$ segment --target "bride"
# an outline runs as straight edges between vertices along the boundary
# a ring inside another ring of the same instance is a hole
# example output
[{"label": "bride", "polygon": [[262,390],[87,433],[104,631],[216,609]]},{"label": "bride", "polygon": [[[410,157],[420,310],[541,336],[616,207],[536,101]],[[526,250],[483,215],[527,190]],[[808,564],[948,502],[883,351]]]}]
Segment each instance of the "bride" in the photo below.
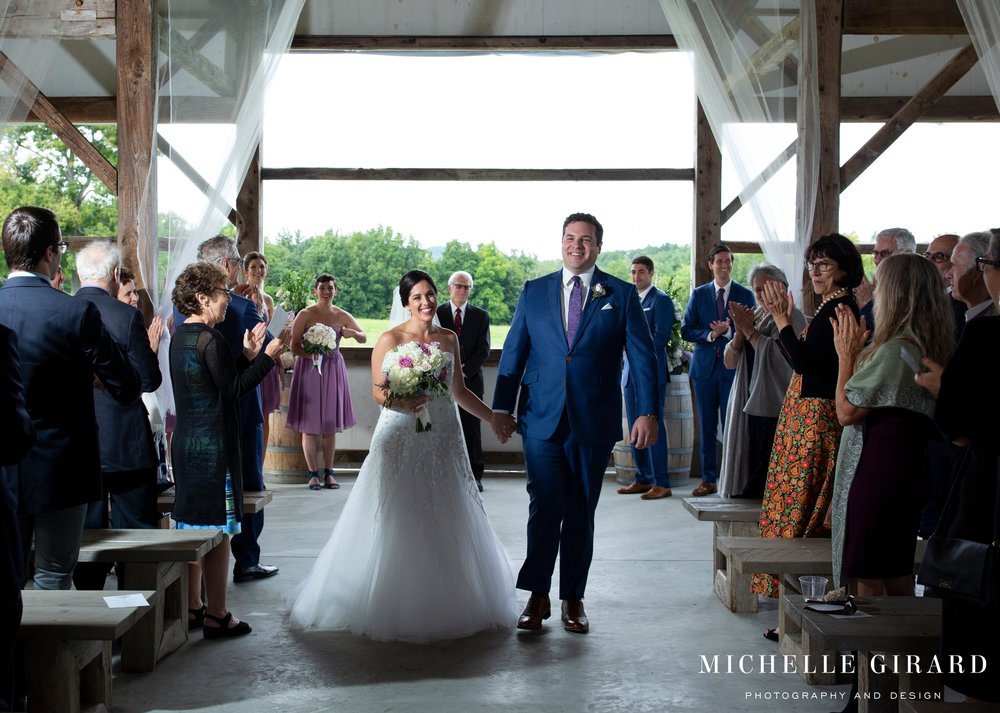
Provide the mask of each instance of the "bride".
[{"label": "bride", "polygon": [[[456,409],[450,398],[419,396],[393,399],[390,407],[385,404],[383,361],[390,349],[415,341],[421,344],[438,343],[451,372],[451,397],[463,408],[488,423],[492,410],[465,387],[460,368],[459,348],[455,334],[435,324],[437,290],[430,275],[415,269],[402,277],[399,284],[400,301],[410,314],[409,319],[380,336],[371,357],[373,399],[383,407],[371,441],[370,451],[337,524],[308,576],[294,596],[290,618],[294,627],[345,630],[374,639],[419,642],[460,638],[485,630],[511,627],[516,617],[513,578],[505,551],[488,520],[466,456]],[[431,417],[432,430],[416,432],[416,412],[425,406]]]}]

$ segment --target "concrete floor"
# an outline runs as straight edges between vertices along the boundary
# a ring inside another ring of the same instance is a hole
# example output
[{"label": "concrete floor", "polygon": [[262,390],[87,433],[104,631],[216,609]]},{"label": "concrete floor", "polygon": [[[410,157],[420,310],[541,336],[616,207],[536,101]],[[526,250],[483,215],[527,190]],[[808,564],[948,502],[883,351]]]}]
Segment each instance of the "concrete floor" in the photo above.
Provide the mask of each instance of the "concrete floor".
[{"label": "concrete floor", "polygon": [[[677,488],[672,499],[651,502],[617,494],[614,479],[607,479],[597,515],[597,537],[586,602],[592,633],[576,636],[562,631],[557,612],[541,633],[507,631],[482,634],[459,641],[422,646],[374,642],[345,633],[317,632],[297,633],[287,630],[286,593],[305,576],[315,556],[324,544],[353,485],[354,477],[345,477],[340,491],[310,491],[303,485],[275,485],[262,539],[265,563],[281,566],[281,574],[266,580],[230,585],[230,608],[255,627],[251,635],[232,640],[205,642],[198,633],[148,674],[115,673],[113,699],[116,713],[157,711],[410,712],[524,711],[660,713],[666,711],[833,711],[841,709],[848,687],[808,687],[797,674],[702,674],[700,655],[778,654],[777,645],[762,638],[762,630],[777,623],[777,603],[765,602],[757,614],[732,614],[712,594],[711,524],[696,522],[680,503],[696,482]],[[484,497],[488,513],[517,570],[524,552],[527,498],[521,478],[487,478]],[[519,607],[527,599],[519,591]]]}]

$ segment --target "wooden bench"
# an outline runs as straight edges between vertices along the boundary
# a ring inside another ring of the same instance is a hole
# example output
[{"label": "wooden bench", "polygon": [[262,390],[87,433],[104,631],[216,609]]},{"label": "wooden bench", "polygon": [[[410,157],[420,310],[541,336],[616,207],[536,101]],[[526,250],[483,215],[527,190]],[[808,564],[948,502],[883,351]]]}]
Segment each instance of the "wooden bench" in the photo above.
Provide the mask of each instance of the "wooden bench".
[{"label": "wooden bench", "polygon": [[[222,530],[102,529],[85,529],[79,557],[80,562],[108,562],[125,563],[119,575],[119,586],[129,590],[155,590],[158,595],[154,603],[153,632],[149,637],[125,639],[122,644],[123,670],[141,672],[154,670],[156,661],[187,642],[188,578],[188,562],[198,560],[223,541]],[[129,647],[138,647],[134,652]]]},{"label": "wooden bench", "polygon": [[[790,589],[797,594],[797,578],[802,575],[819,575],[832,576],[832,541],[828,538],[773,538],[751,537],[720,537],[718,543],[718,549],[726,559],[731,587],[740,587],[749,590],[753,575],[758,572],[774,574],[779,579],[779,630],[782,635],[779,642],[781,653],[796,655],[801,654],[800,643],[792,637],[782,636],[787,625],[783,602]],[[805,676],[807,682],[822,685],[833,685],[835,677],[821,672]],[[925,545],[923,541],[918,540],[914,560],[914,573],[919,566]]]},{"label": "wooden bench", "polygon": [[752,613],[758,610],[757,596],[750,592],[749,586],[732,586],[726,558],[718,549],[718,541],[720,537],[748,537],[757,535],[762,502],[755,499],[723,499],[715,497],[683,498],[683,506],[699,521],[711,521],[713,525],[713,589],[721,601],[733,612]]},{"label": "wooden bench", "polygon": [[[154,610],[159,594],[153,591],[129,592],[24,590],[22,596],[24,607],[18,637],[23,645],[27,678],[26,684],[30,711],[46,713],[79,713],[83,711],[110,711],[112,684],[112,641],[122,638],[122,664],[145,644],[126,646],[126,642],[135,643],[152,636]],[[112,608],[104,601],[104,596],[141,593],[152,606]]]},{"label": "wooden bench", "polygon": [[[262,511],[273,499],[273,492],[266,491],[245,491],[243,495],[243,514],[255,514]],[[157,508],[160,513],[167,514],[172,512],[175,504],[176,491],[173,487],[159,494],[157,501]],[[160,522],[160,527],[164,529],[170,529],[170,517],[163,517]]]},{"label": "wooden bench", "polygon": [[[819,670],[836,671],[844,668],[836,651],[858,651],[859,707],[861,713],[894,713],[898,710],[901,692],[941,694],[942,685],[937,674],[908,669],[907,655],[913,655],[923,671],[931,664],[930,658],[938,652],[941,627],[941,600],[927,597],[876,597],[857,600],[859,611],[873,615],[869,617],[834,617],[826,613],[807,610],[802,595],[783,596],[785,616],[782,641],[797,639],[802,645],[796,659],[800,674],[806,666]],[[892,655],[900,655],[897,666]]]}]

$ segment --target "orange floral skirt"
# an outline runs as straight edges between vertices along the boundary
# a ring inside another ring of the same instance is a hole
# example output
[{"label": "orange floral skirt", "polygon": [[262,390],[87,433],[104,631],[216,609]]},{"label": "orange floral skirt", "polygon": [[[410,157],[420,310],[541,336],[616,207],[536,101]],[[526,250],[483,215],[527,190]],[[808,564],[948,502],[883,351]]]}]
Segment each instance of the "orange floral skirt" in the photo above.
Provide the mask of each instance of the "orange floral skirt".
[{"label": "orange floral skirt", "polygon": [[[832,494],[836,461],[842,429],[837,420],[834,399],[801,398],[801,375],[795,373],[787,391],[779,418],[770,460],[759,525],[759,536],[764,537],[830,537],[830,530],[823,525]],[[756,593],[770,597],[778,597],[778,580],[774,575],[760,573],[754,575],[751,590]]]}]

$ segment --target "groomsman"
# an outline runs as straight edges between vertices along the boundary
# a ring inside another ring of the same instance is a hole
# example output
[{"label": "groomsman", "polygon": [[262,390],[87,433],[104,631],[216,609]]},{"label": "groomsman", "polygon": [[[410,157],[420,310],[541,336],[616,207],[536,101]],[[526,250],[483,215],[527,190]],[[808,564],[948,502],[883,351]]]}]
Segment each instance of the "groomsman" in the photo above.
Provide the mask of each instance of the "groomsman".
[{"label": "groomsman", "polygon": [[[599,270],[595,265],[602,248],[603,228],[593,215],[577,212],[564,219],[562,239],[562,269],[524,284],[502,353],[494,397],[492,428],[502,441],[516,429],[522,437],[530,501],[527,528],[527,554],[517,579],[517,588],[532,592],[516,627],[536,631],[551,614],[549,594],[556,556],[560,563],[559,590],[564,630],[584,634],[590,630],[583,600],[593,553],[595,513],[613,444],[622,437],[620,380],[622,351],[627,353],[636,384],[639,412],[629,438],[640,449],[655,444],[661,405],[657,400],[656,360],[649,331],[634,286]],[[516,403],[517,419],[512,416]]]},{"label": "groomsman", "polygon": [[[469,303],[468,299],[473,289],[473,278],[469,272],[459,271],[449,277],[448,287],[450,295],[450,301],[439,306],[437,312],[441,326],[456,332],[460,346],[461,366],[466,387],[482,400],[484,393],[483,365],[490,352],[490,318],[486,311]],[[471,468],[480,492],[483,491],[482,479],[484,468],[480,420],[463,409],[458,409]]]},{"label": "groomsman", "polygon": [[729,302],[736,302],[754,309],[755,302],[751,291],[731,279],[733,263],[732,252],[727,246],[719,244],[709,252],[708,266],[714,276],[712,281],[695,289],[690,297],[682,323],[682,338],[694,344],[690,374],[698,409],[702,483],[691,492],[695,497],[717,493],[718,466],[717,461],[717,437],[719,420],[725,425],[725,412],[735,372],[724,368],[723,352],[734,333],[728,318]]},{"label": "groomsman", "polygon": [[[631,277],[638,293],[641,306],[652,336],[657,363],[657,392],[661,410],[665,401],[666,387],[669,382],[668,353],[667,347],[676,317],[672,298],[653,285],[654,263],[648,256],[639,256],[632,260]],[[633,443],[631,449],[636,469],[636,479],[634,483],[617,489],[619,494],[641,494],[641,499],[648,500],[671,497],[672,493],[668,469],[668,447],[664,419],[658,421],[658,437],[656,443],[648,449],[637,449]],[[627,356],[624,361],[621,381],[623,390],[629,429],[633,427],[638,411],[636,388]]]}]

